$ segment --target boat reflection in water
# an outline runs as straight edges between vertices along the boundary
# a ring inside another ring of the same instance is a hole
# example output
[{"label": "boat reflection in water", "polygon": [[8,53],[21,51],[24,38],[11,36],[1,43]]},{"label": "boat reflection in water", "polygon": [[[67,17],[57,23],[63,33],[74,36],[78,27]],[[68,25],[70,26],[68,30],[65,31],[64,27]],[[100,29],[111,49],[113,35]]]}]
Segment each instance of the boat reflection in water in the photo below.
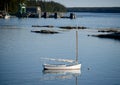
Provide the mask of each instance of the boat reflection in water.
[{"label": "boat reflection in water", "polygon": [[43,80],[52,80],[65,79],[71,79],[75,77],[77,80],[77,77],[81,75],[81,70],[43,70],[43,74],[44,74]]}]

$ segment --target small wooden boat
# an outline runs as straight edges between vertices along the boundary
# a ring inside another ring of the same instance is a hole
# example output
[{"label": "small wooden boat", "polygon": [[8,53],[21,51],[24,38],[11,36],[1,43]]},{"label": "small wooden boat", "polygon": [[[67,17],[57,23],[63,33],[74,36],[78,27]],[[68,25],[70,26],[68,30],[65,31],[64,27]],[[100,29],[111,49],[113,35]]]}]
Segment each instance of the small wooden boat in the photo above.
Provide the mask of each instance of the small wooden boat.
[{"label": "small wooden boat", "polygon": [[44,64],[43,66],[44,70],[79,70],[81,68],[81,64],[76,64],[72,65],[74,64],[70,65],[63,65],[59,64],[61,65],[57,64],[58,65],[54,64],[56,65],[52,64],[53,65],[49,64]]},{"label": "small wooden boat", "polygon": [[81,68],[81,64],[78,63],[78,31],[76,29],[76,59],[75,63],[69,65],[57,64],[53,65],[55,64],[44,64],[43,66],[44,70],[79,70]]}]

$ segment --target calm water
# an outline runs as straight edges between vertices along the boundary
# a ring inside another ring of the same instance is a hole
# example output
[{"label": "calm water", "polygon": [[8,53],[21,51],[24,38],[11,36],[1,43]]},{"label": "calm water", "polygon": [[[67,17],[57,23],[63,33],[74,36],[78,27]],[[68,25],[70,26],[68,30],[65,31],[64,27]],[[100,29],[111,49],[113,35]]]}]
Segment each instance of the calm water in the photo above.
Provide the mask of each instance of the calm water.
[{"label": "calm water", "polygon": [[[120,14],[104,13],[79,13],[77,14],[78,18],[76,20],[64,19],[39,19],[25,18],[21,19],[15,18],[7,19],[9,20],[0,19],[0,85],[56,85],[54,84],[61,85],[76,85],[77,82],[78,84],[79,85],[120,85],[120,42],[119,40],[109,39],[103,39],[95,37],[89,37],[86,35],[91,34],[97,34],[96,28],[120,28]],[[83,30],[79,30],[79,62],[82,63],[82,69],[76,73],[76,71],[70,72],[61,72],[63,73],[57,72],[51,73],[43,72],[42,64],[47,63],[57,63],[52,61],[43,60],[43,58],[56,58],[75,59],[75,30],[62,30],[57,26],[69,26],[67,25],[75,26],[77,25],[89,27],[91,29]],[[41,34],[31,33],[31,30],[46,29],[44,28],[36,28],[31,26],[33,25],[54,25],[55,27],[49,29],[53,29],[58,31],[61,33],[52,35],[48,34]]]}]

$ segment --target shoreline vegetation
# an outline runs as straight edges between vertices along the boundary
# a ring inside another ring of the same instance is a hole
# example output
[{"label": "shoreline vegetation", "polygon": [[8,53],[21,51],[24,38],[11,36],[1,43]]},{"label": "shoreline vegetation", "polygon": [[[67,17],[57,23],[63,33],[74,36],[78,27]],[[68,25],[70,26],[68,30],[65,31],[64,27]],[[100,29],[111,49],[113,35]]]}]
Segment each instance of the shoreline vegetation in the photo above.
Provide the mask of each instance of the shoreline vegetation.
[{"label": "shoreline vegetation", "polygon": [[120,13],[120,7],[69,7],[68,9],[67,7],[67,12],[87,12],[100,13]]},{"label": "shoreline vegetation", "polygon": [[31,6],[40,6],[41,7],[41,11],[44,12],[66,12],[67,10],[65,6],[61,4],[54,1],[44,1],[46,0],[42,1],[43,0],[39,1],[35,2],[37,1],[27,1],[27,5],[28,7]]},{"label": "shoreline vegetation", "polygon": [[39,6],[41,7],[41,11],[44,12],[87,12],[102,13],[120,13],[120,7],[66,7],[63,5],[57,2],[53,1],[47,1],[43,0],[45,1],[41,0],[39,1],[21,0],[17,1],[19,0],[0,0],[0,11],[5,11],[5,8],[7,5],[8,9],[8,13],[14,15],[18,12],[20,2],[21,3],[25,3],[26,7],[35,7]]},{"label": "shoreline vegetation", "polygon": [[20,1],[16,0],[0,0],[0,11],[5,11],[5,10],[6,5],[8,8],[7,12],[10,14],[14,15],[18,12],[19,6],[20,3],[24,3],[26,7],[38,7],[39,6],[40,7],[42,12],[67,12],[67,10],[65,6],[61,4],[54,1],[44,1],[46,0],[42,1],[44,0],[39,1],[31,0],[18,0]]}]

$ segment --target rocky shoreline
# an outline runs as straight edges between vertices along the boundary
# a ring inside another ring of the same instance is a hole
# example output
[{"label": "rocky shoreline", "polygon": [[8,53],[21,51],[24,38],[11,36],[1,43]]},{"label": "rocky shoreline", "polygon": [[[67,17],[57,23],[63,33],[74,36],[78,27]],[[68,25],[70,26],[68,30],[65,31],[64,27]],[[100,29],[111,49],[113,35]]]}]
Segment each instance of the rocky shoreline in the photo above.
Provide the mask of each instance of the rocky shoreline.
[{"label": "rocky shoreline", "polygon": [[97,31],[102,33],[100,34],[94,35],[90,35],[92,36],[102,38],[107,38],[120,40],[120,29],[111,28],[109,29],[105,29],[99,30]]},{"label": "rocky shoreline", "polygon": [[50,25],[46,25],[42,26],[38,25],[32,25],[32,27],[44,27],[53,28],[55,26]]},{"label": "rocky shoreline", "polygon": [[[59,33],[59,32],[52,29],[50,29],[55,27],[56,26],[48,25],[42,25],[44,26],[36,25],[32,25],[32,27],[41,27],[39,28],[45,27],[45,29],[43,30],[33,30],[30,32],[39,33],[50,34],[54,34]],[[72,26],[61,26],[63,27],[59,27],[57,28],[69,30],[74,29],[87,29],[87,27],[79,26],[78,27]],[[47,28],[49,29],[46,29]]]},{"label": "rocky shoreline", "polygon": [[34,31],[30,31],[36,33],[37,33],[50,34],[54,34],[59,33],[59,32],[51,30],[36,30]]},{"label": "rocky shoreline", "polygon": [[[120,40],[120,28],[115,29],[117,28],[102,28],[104,29],[99,29],[96,31],[100,34],[91,35],[87,35],[90,36],[102,38],[107,38]],[[50,28],[54,28],[56,26],[48,25],[41,26],[39,25],[32,25],[32,27],[44,27],[49,28],[50,29],[38,30],[35,30],[30,32],[38,33],[51,34],[55,34],[60,32],[53,30],[51,30]],[[62,26],[57,28],[69,30],[74,29],[89,29],[87,27],[79,26]]]},{"label": "rocky shoreline", "polygon": [[87,29],[87,27],[80,26],[76,27],[78,26],[62,26],[64,27],[60,27],[58,28],[65,29]]},{"label": "rocky shoreline", "polygon": [[[87,29],[87,27],[81,26],[76,27],[78,26],[61,26],[57,28],[66,29]],[[56,26],[50,25],[42,25],[44,26],[38,25],[32,25],[32,27],[43,27],[52,28]]]}]

